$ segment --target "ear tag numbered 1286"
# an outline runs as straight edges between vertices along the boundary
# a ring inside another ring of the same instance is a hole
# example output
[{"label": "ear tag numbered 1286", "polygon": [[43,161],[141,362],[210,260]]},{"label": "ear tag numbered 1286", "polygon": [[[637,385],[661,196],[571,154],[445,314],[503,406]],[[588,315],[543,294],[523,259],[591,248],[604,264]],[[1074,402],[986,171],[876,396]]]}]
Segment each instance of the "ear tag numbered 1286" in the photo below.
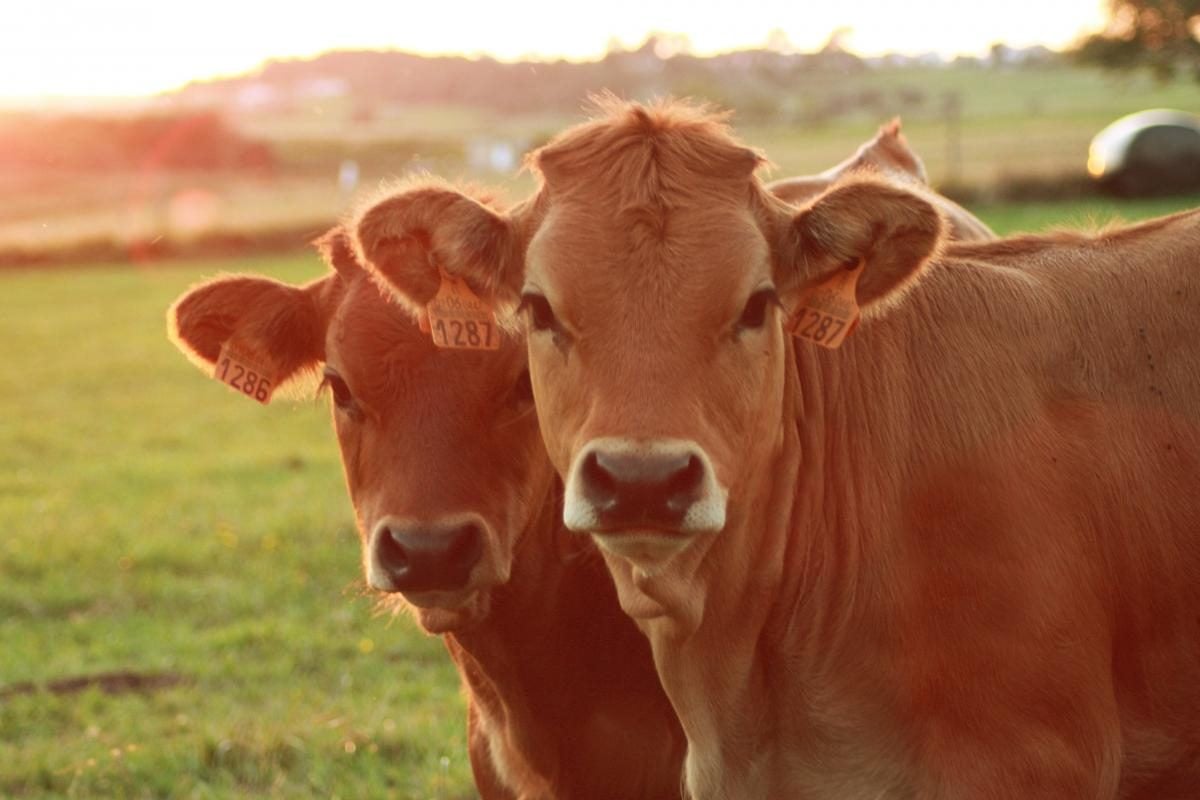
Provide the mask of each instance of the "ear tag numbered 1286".
[{"label": "ear tag numbered 1286", "polygon": [[258,364],[257,360],[235,349],[230,343],[226,343],[220,353],[214,369],[213,377],[238,392],[265,405],[269,402],[277,383],[273,374]]},{"label": "ear tag numbered 1286", "polygon": [[801,296],[797,309],[788,321],[786,328],[792,335],[828,349],[837,349],[857,324],[860,312],[856,297],[856,285],[866,263],[861,259],[854,268],[838,270],[826,280],[810,289]]},{"label": "ear tag numbered 1286", "polygon": [[494,350],[499,349],[500,335],[492,308],[473,293],[465,281],[440,269],[441,282],[437,295],[425,306],[430,335],[436,346],[449,349]]}]

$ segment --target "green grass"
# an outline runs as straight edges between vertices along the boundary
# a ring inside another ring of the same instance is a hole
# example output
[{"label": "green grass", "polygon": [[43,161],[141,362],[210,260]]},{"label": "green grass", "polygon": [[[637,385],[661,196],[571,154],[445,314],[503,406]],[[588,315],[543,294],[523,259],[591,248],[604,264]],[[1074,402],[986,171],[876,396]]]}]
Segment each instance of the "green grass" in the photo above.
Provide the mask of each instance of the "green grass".
[{"label": "green grass", "polygon": [[1100,198],[1068,203],[1043,202],[1019,204],[997,204],[970,208],[1001,236],[1022,233],[1033,233],[1059,228],[1093,230],[1112,224],[1129,223],[1190,209],[1200,208],[1200,195],[1131,200],[1121,200],[1113,198]]},{"label": "green grass", "polygon": [[[465,750],[465,721],[456,675],[439,641],[419,633],[410,619],[380,617],[360,590],[359,547],[324,404],[278,402],[265,409],[204,378],[164,338],[164,310],[191,282],[223,270],[251,271],[300,282],[321,272],[315,256],[218,263],[9,272],[0,280],[0,687],[118,670],[178,674],[186,683],[146,693],[33,693],[0,698],[0,798],[225,797],[465,798],[474,796]],[[1196,197],[1161,201],[984,207],[975,210],[1000,232],[1144,217],[1200,204]]]},{"label": "green grass", "polygon": [[205,377],[176,353],[164,336],[164,310],[193,281],[222,269],[249,270],[298,281],[322,269],[314,257],[145,269],[118,267],[2,275],[0,407],[0,687],[117,670],[179,674],[186,684],[145,694],[37,693],[0,698],[0,797],[335,797],[461,798],[474,796],[465,751],[464,714],[456,676],[439,640],[421,635],[410,620],[379,617],[359,589],[359,547],[325,408],[316,402],[257,407]]}]

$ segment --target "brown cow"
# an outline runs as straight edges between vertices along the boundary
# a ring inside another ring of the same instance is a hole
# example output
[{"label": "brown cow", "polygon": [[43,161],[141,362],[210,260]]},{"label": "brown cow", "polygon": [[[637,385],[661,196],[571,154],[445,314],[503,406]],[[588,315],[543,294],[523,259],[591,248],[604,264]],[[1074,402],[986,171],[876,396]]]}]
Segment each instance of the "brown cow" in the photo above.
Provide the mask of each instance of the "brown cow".
[{"label": "brown cow", "polygon": [[[851,177],[800,209],[779,203],[754,177],[760,160],[702,108],[623,105],[551,142],[534,157],[544,183],[534,197],[504,215],[452,192],[440,195],[442,214],[425,219],[401,196],[367,211],[356,228],[360,246],[383,277],[418,302],[430,277],[394,257],[396,238],[419,226],[432,260],[505,306],[524,299],[534,394],[550,457],[565,479],[567,526],[592,532],[605,553],[622,605],[649,635],[659,673],[688,736],[687,783],[695,798],[1188,798],[1200,787],[1200,305],[1200,210],[1094,236],[1064,235],[946,246],[938,207],[921,190],[879,178]],[[822,349],[784,334],[785,313],[835,281],[850,286],[866,317],[840,350]]]},{"label": "brown cow", "polygon": [[[859,147],[855,154],[839,164],[817,175],[783,179],[770,184],[766,187],[779,198],[794,204],[809,201],[841,179],[859,171],[874,171],[903,182],[928,183],[927,173],[921,160],[911,148],[902,133],[900,119],[896,118],[880,128],[875,137]],[[956,240],[965,241],[994,239],[995,235],[985,223],[960,205],[939,194],[927,198],[943,213],[949,229],[949,235]]]},{"label": "brown cow", "polygon": [[372,588],[406,598],[426,631],[440,633],[459,670],[467,697],[469,756],[483,798],[553,799],[679,798],[684,747],[683,735],[656,678],[647,641],[621,611],[602,559],[561,525],[561,491],[538,435],[521,341],[510,337],[493,353],[437,350],[404,308],[385,299],[336,232],[325,238],[323,247],[333,272],[300,288],[253,275],[221,278],[188,291],[170,310],[170,323],[176,345],[210,371],[227,345],[278,383],[305,371],[324,369],[346,477],[364,544],[364,568]]}]

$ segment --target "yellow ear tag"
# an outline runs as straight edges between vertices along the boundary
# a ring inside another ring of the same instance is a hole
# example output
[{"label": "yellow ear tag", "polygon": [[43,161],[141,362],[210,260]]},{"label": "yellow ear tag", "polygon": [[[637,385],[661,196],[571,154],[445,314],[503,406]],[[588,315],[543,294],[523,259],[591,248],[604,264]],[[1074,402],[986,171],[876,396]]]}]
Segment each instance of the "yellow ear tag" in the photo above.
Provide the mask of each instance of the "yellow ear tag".
[{"label": "yellow ear tag", "polygon": [[858,323],[860,312],[856,298],[856,283],[865,266],[865,261],[861,259],[855,267],[836,271],[830,278],[810,289],[801,296],[797,309],[789,319],[785,327],[792,335],[829,349],[837,349]]},{"label": "yellow ear tag", "polygon": [[227,343],[222,349],[215,366],[213,377],[236,391],[265,405],[269,402],[276,385],[274,374],[257,364],[256,360],[234,349],[231,344]]},{"label": "yellow ear tag", "polygon": [[474,294],[464,280],[441,269],[441,284],[436,295],[426,306],[430,334],[436,347],[452,349],[494,350],[499,348],[500,335],[492,308]]}]

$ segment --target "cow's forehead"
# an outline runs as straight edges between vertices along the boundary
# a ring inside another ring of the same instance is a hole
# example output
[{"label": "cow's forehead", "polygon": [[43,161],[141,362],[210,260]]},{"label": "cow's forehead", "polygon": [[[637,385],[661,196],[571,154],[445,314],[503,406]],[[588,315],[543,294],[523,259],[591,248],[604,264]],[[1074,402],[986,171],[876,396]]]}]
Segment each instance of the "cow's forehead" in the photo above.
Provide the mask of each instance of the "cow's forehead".
[{"label": "cow's forehead", "polygon": [[734,304],[771,276],[770,254],[767,242],[748,204],[732,198],[727,202],[653,209],[628,208],[612,211],[584,202],[562,203],[548,212],[528,249],[527,286],[548,295],[552,302],[583,306],[661,305],[666,300],[674,304],[720,306],[727,299]]},{"label": "cow's forehead", "polygon": [[364,392],[373,403],[394,403],[417,397],[450,396],[465,400],[494,398],[498,392],[504,392],[524,367],[524,347],[515,338],[505,335],[498,351],[450,351],[437,348],[427,333],[422,332],[407,310],[382,296],[373,283],[363,278],[350,288],[331,321],[326,343],[328,359],[358,391]]},{"label": "cow's forehead", "polygon": [[377,364],[398,360],[417,366],[428,357],[432,347],[426,346],[419,328],[405,310],[387,299],[371,281],[360,277],[349,287],[331,320],[327,339],[333,356],[339,356],[340,360],[354,364]]}]

